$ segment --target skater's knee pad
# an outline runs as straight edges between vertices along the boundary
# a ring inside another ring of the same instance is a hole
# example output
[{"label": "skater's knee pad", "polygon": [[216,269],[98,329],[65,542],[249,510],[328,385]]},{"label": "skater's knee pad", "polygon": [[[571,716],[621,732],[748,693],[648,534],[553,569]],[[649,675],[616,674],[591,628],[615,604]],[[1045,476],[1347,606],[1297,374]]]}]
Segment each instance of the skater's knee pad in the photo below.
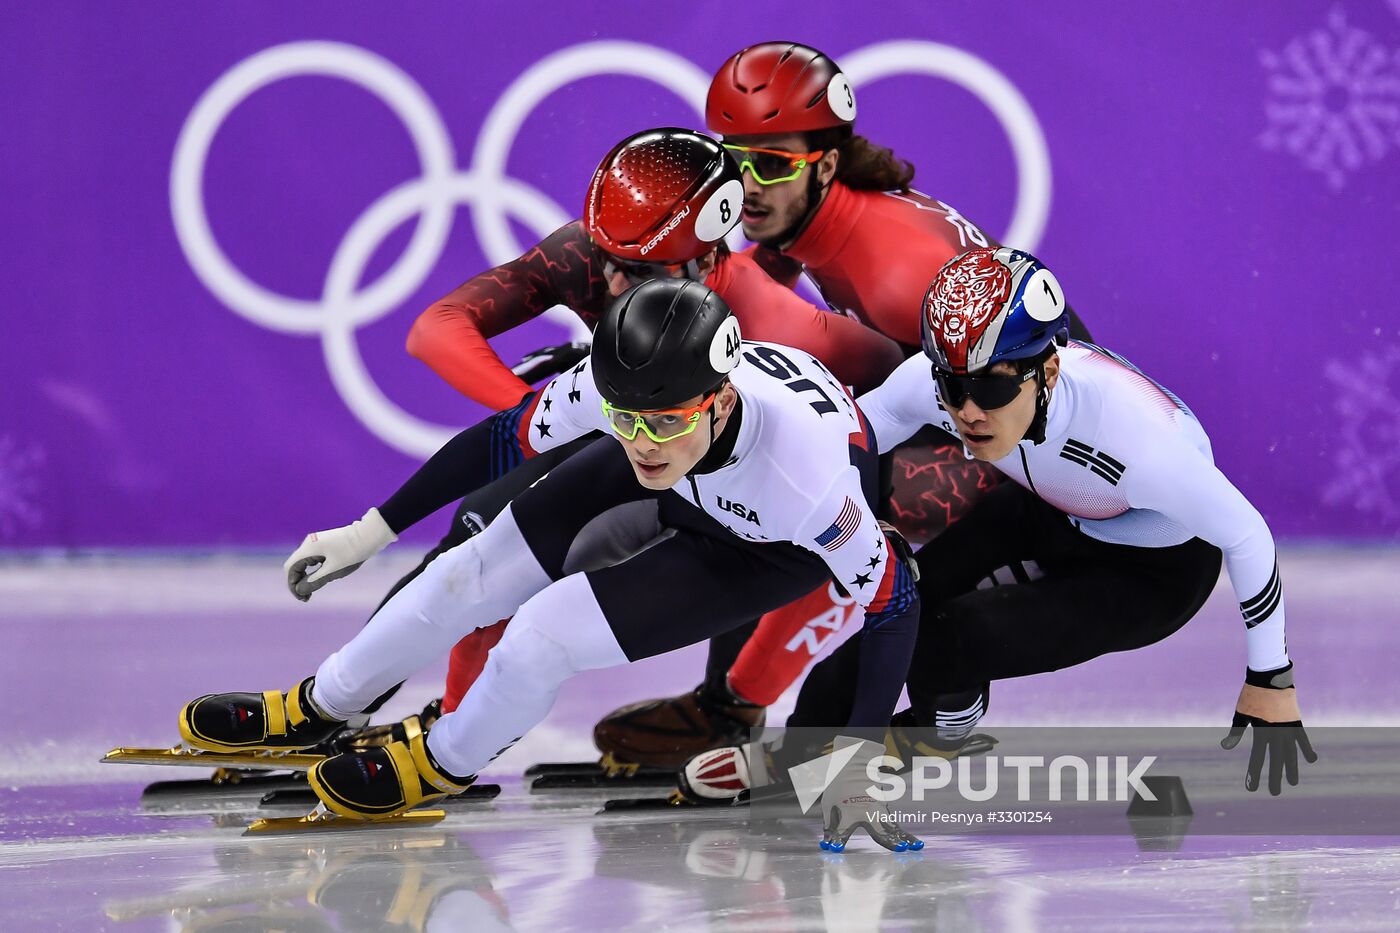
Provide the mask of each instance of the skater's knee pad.
[{"label": "skater's knee pad", "polygon": [[502,673],[543,684],[558,684],[580,671],[628,663],[584,575],[576,573],[553,584],[525,603],[508,626],[500,643],[492,650],[488,664],[500,664]]}]

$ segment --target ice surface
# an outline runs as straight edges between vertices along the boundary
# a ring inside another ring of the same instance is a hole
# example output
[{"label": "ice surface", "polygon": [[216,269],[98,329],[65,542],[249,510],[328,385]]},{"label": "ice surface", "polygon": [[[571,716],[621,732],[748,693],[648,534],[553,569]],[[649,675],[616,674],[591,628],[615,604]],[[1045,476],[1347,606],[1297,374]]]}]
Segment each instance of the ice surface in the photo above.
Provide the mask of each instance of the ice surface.
[{"label": "ice surface", "polygon": [[[0,692],[6,712],[0,778],[0,929],[238,930],[885,929],[1394,929],[1400,894],[1400,839],[1187,837],[1176,852],[1142,851],[1132,836],[1032,838],[939,837],[921,854],[892,855],[863,840],[839,857],[820,852],[800,823],[780,835],[756,832],[730,812],[595,815],[602,793],[530,795],[515,777],[530,762],[591,755],[590,727],[596,716],[624,702],[688,689],[699,676],[704,655],[694,650],[570,682],[547,723],[492,766],[506,790],[496,802],[457,808],[437,827],[298,837],[242,837],[239,827],[259,814],[257,793],[142,803],[140,788],[151,780],[194,777],[196,770],[96,764],[110,746],[175,742],[174,713],[185,700],[210,690],[286,688],[352,633],[410,556],[386,557],[302,605],[285,595],[274,557],[21,561],[0,564]],[[1400,723],[1400,702],[1391,675],[1400,645],[1400,554],[1380,549],[1292,551],[1283,555],[1290,638],[1306,720],[1318,724]],[[997,685],[984,727],[1042,723],[1226,724],[1244,665],[1242,624],[1224,583],[1200,616],[1166,643],[1066,671]],[[440,667],[415,678],[387,712],[415,711],[440,685]]]}]

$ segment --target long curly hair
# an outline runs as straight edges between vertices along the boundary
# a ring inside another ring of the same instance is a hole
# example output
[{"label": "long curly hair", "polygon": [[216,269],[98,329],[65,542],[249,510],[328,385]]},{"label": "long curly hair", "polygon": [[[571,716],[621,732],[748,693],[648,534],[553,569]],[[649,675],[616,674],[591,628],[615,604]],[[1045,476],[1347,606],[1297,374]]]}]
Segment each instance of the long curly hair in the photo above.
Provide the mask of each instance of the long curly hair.
[{"label": "long curly hair", "polygon": [[851,189],[884,191],[909,189],[916,171],[912,163],[896,156],[889,148],[877,145],[865,137],[852,133],[848,127],[806,133],[809,146],[813,149],[829,150],[837,149],[839,157],[835,178]]}]

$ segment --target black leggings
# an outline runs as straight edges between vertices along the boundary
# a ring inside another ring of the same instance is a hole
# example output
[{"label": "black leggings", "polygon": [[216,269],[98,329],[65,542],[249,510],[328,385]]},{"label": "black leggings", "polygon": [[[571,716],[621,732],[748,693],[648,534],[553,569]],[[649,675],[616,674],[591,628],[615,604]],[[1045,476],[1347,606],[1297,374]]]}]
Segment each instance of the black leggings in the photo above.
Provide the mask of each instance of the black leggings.
[{"label": "black leggings", "polygon": [[[639,485],[626,452],[614,439],[606,438],[593,443],[562,464],[511,504],[511,514],[524,540],[546,574],[556,580],[585,564],[589,585],[615,638],[630,662],[651,657],[728,632],[807,593],[830,577],[825,563],[809,551],[788,542],[753,542],[744,540],[673,491],[653,491]],[[626,548],[628,554],[599,561],[597,555],[618,552],[615,542],[647,542]]]},{"label": "black leggings", "polygon": [[[947,698],[980,691],[989,681],[1059,670],[1105,654],[1148,646],[1177,631],[1198,612],[1215,586],[1221,567],[1221,551],[1198,538],[1173,547],[1149,548],[1104,543],[1077,530],[1067,516],[1016,483],[1000,484],[972,511],[918,552],[922,612],[918,641],[907,685],[916,724],[933,725],[937,710],[950,708]],[[803,686],[789,726],[812,726],[845,723],[859,661],[860,639],[852,638],[813,669]],[[1030,580],[1021,568],[1032,561],[1045,575]],[[1011,583],[985,585],[995,574]]]}]

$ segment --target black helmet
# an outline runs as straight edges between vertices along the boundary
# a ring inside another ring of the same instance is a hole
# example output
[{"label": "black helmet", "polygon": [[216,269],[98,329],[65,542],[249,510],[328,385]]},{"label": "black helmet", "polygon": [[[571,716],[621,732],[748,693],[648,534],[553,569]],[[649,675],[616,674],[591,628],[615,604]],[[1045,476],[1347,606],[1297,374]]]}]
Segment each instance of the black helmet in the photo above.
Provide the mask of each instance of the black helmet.
[{"label": "black helmet", "polygon": [[644,281],[614,300],[594,331],[591,358],[594,381],[602,397],[614,407],[641,411],[671,408],[716,389],[738,363],[741,337],[737,320],[722,298],[703,284],[679,277]]}]

